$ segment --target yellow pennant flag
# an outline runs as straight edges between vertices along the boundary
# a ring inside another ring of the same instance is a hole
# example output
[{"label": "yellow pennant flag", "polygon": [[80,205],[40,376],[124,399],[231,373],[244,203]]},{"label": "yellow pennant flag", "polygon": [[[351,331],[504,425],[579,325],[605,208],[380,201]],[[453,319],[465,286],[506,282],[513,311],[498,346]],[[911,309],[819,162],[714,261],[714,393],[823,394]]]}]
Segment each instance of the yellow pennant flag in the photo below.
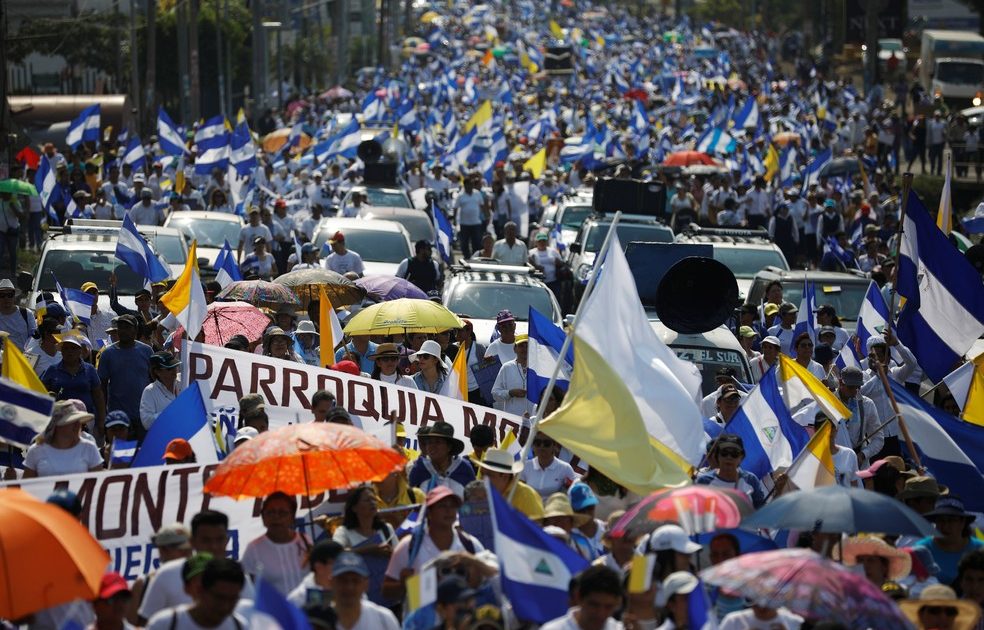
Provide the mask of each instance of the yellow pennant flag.
[{"label": "yellow pennant flag", "polygon": [[443,385],[440,393],[446,396],[464,401],[468,401],[468,379],[467,356],[468,353],[467,342],[463,342],[459,347],[450,372]]},{"label": "yellow pennant flag", "polygon": [[482,104],[474,113],[470,119],[466,123],[463,129],[464,134],[470,132],[474,127],[478,126],[480,127],[491,122],[492,116],[492,108],[490,100],[486,100]]},{"label": "yellow pennant flag", "polygon": [[833,423],[828,421],[823,423],[821,427],[811,438],[804,449],[794,460],[787,472],[787,477],[796,489],[805,490],[834,484],[836,480],[831,445],[831,435],[833,431]]},{"label": "yellow pennant flag", "polygon": [[48,393],[47,388],[43,385],[38,376],[26,357],[8,337],[4,337],[4,354],[1,375],[31,390],[44,394]]},{"label": "yellow pennant flag", "polygon": [[197,254],[197,241],[192,241],[185,268],[171,289],[160,298],[160,303],[173,314],[175,318],[185,329],[188,339],[194,341],[201,330],[207,314],[207,304],[199,273]]},{"label": "yellow pennant flag", "polygon": [[779,382],[783,389],[784,402],[791,411],[796,408],[805,400],[811,400],[817,403],[818,407],[832,420],[849,419],[852,415],[848,407],[807,369],[785,354],[779,354],[780,363],[777,374]]},{"label": "yellow pennant flag", "polygon": [[523,164],[523,170],[531,173],[534,179],[539,179],[542,175],[546,167],[546,148],[542,148],[534,155]]},{"label": "yellow pennant flag", "polygon": [[323,286],[319,287],[320,297],[319,327],[320,331],[320,362],[322,367],[328,367],[335,363],[335,349],[343,340],[342,328],[332,305]]},{"label": "yellow pennant flag", "polygon": [[937,218],[937,225],[945,234],[949,235],[952,230],[952,210],[951,187],[952,165],[952,151],[945,151],[945,179],[943,188],[941,194]]},{"label": "yellow pennant flag", "polygon": [[551,33],[555,38],[560,39],[564,39],[564,31],[560,25],[554,20],[549,20],[549,28]]},{"label": "yellow pennant flag", "polygon": [[779,171],[779,156],[773,144],[770,144],[765,158],[763,162],[766,168],[765,179],[770,182]]}]

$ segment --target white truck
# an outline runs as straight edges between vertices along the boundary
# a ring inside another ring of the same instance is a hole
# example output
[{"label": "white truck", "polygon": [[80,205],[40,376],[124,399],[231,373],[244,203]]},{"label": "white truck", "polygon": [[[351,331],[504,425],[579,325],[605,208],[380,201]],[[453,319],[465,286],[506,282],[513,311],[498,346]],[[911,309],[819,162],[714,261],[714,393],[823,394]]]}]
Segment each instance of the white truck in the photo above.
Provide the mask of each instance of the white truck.
[{"label": "white truck", "polygon": [[939,98],[952,107],[960,109],[972,106],[980,106],[984,97],[984,38],[980,34],[969,31],[957,31],[928,29],[923,31],[920,62],[920,81],[932,99]]}]

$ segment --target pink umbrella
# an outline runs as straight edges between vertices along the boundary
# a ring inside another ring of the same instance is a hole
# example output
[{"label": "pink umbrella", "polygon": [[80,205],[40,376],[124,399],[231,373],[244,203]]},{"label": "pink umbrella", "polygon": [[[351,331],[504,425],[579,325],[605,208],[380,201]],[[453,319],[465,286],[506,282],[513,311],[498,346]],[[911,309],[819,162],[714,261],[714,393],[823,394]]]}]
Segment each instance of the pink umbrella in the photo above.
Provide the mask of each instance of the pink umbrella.
[{"label": "pink umbrella", "polygon": [[[223,345],[235,335],[239,334],[244,336],[251,342],[259,340],[267,327],[271,325],[270,318],[253,305],[243,302],[234,302],[214,302],[208,306],[206,319],[203,324],[203,329],[205,336],[205,343],[212,345]],[[185,330],[180,326],[176,332],[177,339]]]},{"label": "pink umbrella", "polygon": [[745,493],[725,488],[717,488],[701,485],[693,485],[680,488],[656,491],[631,508],[613,527],[612,536],[620,536],[626,534],[635,535],[650,532],[664,522],[676,522],[690,535],[722,529],[737,527],[743,516],[755,511]]},{"label": "pink umbrella", "polygon": [[320,94],[320,98],[328,100],[351,98],[354,94],[349,90],[340,85],[337,85]]}]

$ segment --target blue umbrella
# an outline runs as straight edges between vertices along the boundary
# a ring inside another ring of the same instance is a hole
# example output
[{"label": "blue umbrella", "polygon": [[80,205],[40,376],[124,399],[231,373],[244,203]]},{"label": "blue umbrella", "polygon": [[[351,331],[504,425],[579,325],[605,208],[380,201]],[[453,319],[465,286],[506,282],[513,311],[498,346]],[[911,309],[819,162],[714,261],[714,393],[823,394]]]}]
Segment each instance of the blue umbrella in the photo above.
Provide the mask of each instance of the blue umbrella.
[{"label": "blue umbrella", "polygon": [[864,532],[933,536],[936,530],[927,520],[900,502],[886,495],[866,490],[832,485],[810,490],[797,491],[780,497],[744,519],[740,526],[745,529],[772,528],[795,529],[805,531],[831,533],[843,533]]},{"label": "blue umbrella", "polygon": [[385,275],[367,275],[355,281],[356,285],[363,288],[367,293],[368,297],[378,302],[388,301],[403,298],[427,299],[427,295],[416,286],[404,279]]}]

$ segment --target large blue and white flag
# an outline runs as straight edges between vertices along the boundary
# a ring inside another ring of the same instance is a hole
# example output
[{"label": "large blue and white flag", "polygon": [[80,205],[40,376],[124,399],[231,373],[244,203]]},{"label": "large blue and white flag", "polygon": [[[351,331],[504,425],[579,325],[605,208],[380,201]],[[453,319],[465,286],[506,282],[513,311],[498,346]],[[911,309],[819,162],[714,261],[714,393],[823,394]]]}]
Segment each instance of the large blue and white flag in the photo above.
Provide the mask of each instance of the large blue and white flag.
[{"label": "large blue and white flag", "polygon": [[40,159],[39,166],[35,176],[35,187],[39,194],[43,208],[47,210],[51,204],[51,198],[57,183],[56,175],[48,157],[43,154]]},{"label": "large blue and white flag", "polygon": [[565,332],[530,305],[529,309],[527,379],[527,398],[535,404],[539,403],[542,395],[557,364],[561,361],[561,368],[554,386],[563,391],[567,391],[572,376],[574,359],[573,344],[569,347],[564,360],[560,361],[560,355],[566,336]]},{"label": "large blue and white flag", "polygon": [[169,155],[174,155],[187,153],[187,148],[184,139],[177,126],[170,117],[162,106],[159,107],[157,123],[158,139],[161,149],[165,153]]},{"label": "large blue and white flag", "polygon": [[707,130],[698,141],[695,149],[709,154],[730,153],[736,149],[736,143],[733,137],[724,130],[720,128],[715,127]]},{"label": "large blue and white flag", "polygon": [[233,131],[230,141],[230,161],[236,172],[239,177],[245,177],[252,174],[257,165],[256,152],[256,147],[253,141],[251,132],[245,120],[237,124]]},{"label": "large blue and white flag", "polygon": [[161,465],[168,443],[172,440],[181,438],[188,441],[194,452],[198,463],[218,463],[217,449],[209,417],[200,388],[200,380],[190,384],[163,410],[149,430],[133,461],[133,468]]},{"label": "large blue and white flag", "polygon": [[84,109],[77,118],[70,123],[66,137],[66,142],[72,149],[76,149],[81,142],[98,142],[101,124],[100,119],[100,104],[95,104]]},{"label": "large blue and white flag", "polygon": [[875,282],[871,282],[862,303],[857,320],[856,331],[859,341],[859,346],[862,353],[866,352],[868,338],[874,335],[882,335],[889,317],[889,309],[879,288]]},{"label": "large blue and white flag", "polygon": [[25,448],[29,446],[37,435],[42,433],[47,426],[52,412],[54,401],[51,397],[31,390],[7,378],[0,378],[0,403],[3,407],[4,413],[0,414],[0,440]]},{"label": "large blue and white flag", "polygon": [[242,276],[229,242],[225,240],[223,248],[217,256],[214,265],[216,272],[216,281],[224,288],[233,282],[242,280]]},{"label": "large blue and white flag", "polygon": [[445,263],[450,263],[452,258],[453,229],[448,219],[442,210],[432,200],[431,209],[434,220],[435,236],[435,241],[434,245],[441,256]]},{"label": "large blue and white flag", "polygon": [[821,170],[832,161],[833,156],[832,149],[827,148],[816,155],[809,163],[803,171],[802,180],[802,188],[804,196],[810,186],[819,182]]},{"label": "large blue and white flag", "polygon": [[146,164],[146,156],[144,148],[138,136],[135,133],[129,140],[123,156],[123,163],[131,166],[134,172],[143,170]]},{"label": "large blue and white flag", "polygon": [[824,239],[823,246],[823,255],[830,253],[838,260],[845,270],[857,268],[857,263],[853,255],[841,246],[836,237],[830,235]]},{"label": "large blue and white flag", "polygon": [[759,383],[742,401],[736,413],[724,428],[724,432],[738,435],[742,438],[745,452],[742,468],[762,478],[781,466],[788,467],[810,439],[804,428],[793,419],[778,388],[776,370],[774,366],[764,375]]},{"label": "large blue and white flag", "polygon": [[808,333],[812,341],[816,342],[816,308],[815,283],[805,280],[801,301],[797,315],[797,319],[793,329],[792,338],[790,346],[787,350],[787,354],[794,357],[796,356],[796,350],[794,345],[798,337],[804,333]]},{"label": "large blue and white flag", "polygon": [[224,173],[228,170],[230,151],[230,134],[224,117],[220,115],[207,120],[195,133],[195,142],[197,149],[197,156],[195,162],[195,174],[209,175],[213,169],[218,168]]},{"label": "large blue and white flag", "polygon": [[367,122],[376,121],[381,121],[386,110],[385,102],[381,99],[377,97],[375,91],[371,90],[363,100],[362,107],[363,120]]},{"label": "large blue and white flag", "polygon": [[924,371],[934,382],[938,382],[952,370],[959,359],[984,332],[984,287],[980,275],[939,229],[915,192],[910,190],[904,221],[897,275],[898,293],[908,299],[900,313],[897,327],[899,339],[913,352]]},{"label": "large blue and white flag", "polygon": [[317,147],[315,151],[317,161],[321,162],[338,157],[344,157],[350,159],[356,158],[358,146],[361,142],[361,127],[357,119],[353,118],[348,125],[323,143],[319,144],[320,149],[320,153]]},{"label": "large blue and white flag", "polygon": [[128,212],[124,216],[122,228],[119,233],[115,257],[123,262],[137,274],[152,282],[158,282],[170,278],[171,271],[167,263],[161,260],[151,247],[149,243],[139,232]]},{"label": "large blue and white flag", "polygon": [[900,412],[913,443],[920,452],[922,463],[939,482],[949,487],[951,493],[960,496],[969,510],[977,512],[984,511],[984,493],[979,491],[984,485],[984,476],[980,473],[984,465],[984,427],[961,421],[924,401],[907,390],[904,385],[888,379]]},{"label": "large blue and white flag", "polygon": [[305,614],[291,602],[261,575],[255,578],[255,591],[253,611],[250,628],[263,628],[271,630],[311,630],[311,626]]},{"label": "large blue and white flag", "polygon": [[758,126],[760,120],[758,107],[756,99],[750,95],[741,110],[735,113],[732,120],[736,129],[754,128]]},{"label": "large blue and white flag", "polygon": [[494,551],[500,562],[500,580],[503,593],[512,603],[517,618],[541,624],[566,614],[568,603],[568,589],[571,578],[589,566],[588,561],[559,540],[545,533],[541,527],[510,506],[497,491],[486,485],[494,531]]},{"label": "large blue and white flag", "polygon": [[92,305],[96,303],[96,297],[80,290],[71,288],[66,289],[59,283],[56,277],[52,274],[55,282],[56,290],[64,307],[74,318],[88,326],[90,326]]}]

